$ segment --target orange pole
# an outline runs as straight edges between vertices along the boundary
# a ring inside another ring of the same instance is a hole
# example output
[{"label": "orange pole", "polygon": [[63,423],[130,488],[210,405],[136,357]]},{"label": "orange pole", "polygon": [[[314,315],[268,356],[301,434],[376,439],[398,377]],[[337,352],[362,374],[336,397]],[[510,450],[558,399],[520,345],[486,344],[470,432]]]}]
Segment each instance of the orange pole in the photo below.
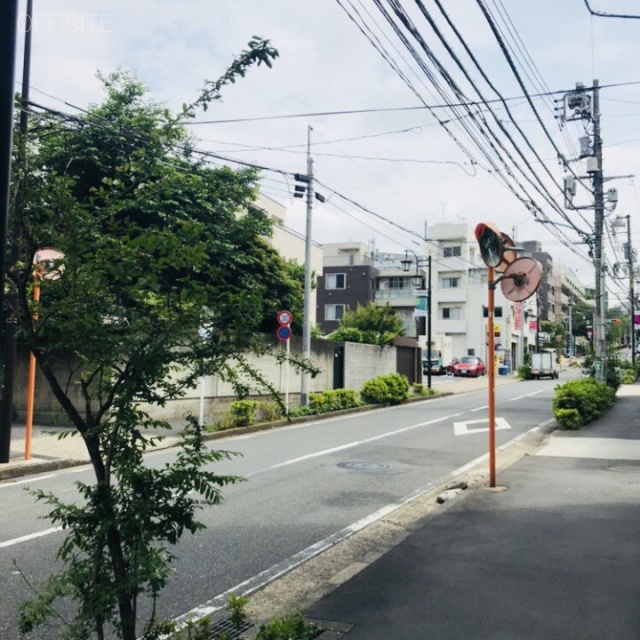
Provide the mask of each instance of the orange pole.
[{"label": "orange pole", "polygon": [[[31,446],[34,404],[35,388],[36,360],[32,351],[29,358],[27,395],[26,412],[25,443],[25,460],[29,460],[31,456]],[[33,299],[37,304],[40,298],[40,285],[37,273],[34,274]],[[34,323],[38,318],[37,312],[34,311],[33,317]]]},{"label": "orange pole", "polygon": [[495,424],[495,354],[494,331],[495,294],[494,285],[494,268],[488,267],[488,337],[488,352],[487,357],[488,363],[488,392],[489,414],[489,473],[490,487],[496,487]]}]

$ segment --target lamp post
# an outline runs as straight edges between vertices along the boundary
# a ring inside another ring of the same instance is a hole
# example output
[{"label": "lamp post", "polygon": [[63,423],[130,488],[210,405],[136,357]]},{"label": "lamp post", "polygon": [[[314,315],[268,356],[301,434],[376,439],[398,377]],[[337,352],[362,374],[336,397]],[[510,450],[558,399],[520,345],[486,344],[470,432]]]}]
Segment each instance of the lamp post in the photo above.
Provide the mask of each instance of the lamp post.
[{"label": "lamp post", "polygon": [[[428,358],[427,375],[428,387],[430,390],[432,386],[431,369],[432,317],[432,307],[431,256],[424,258],[420,258],[412,251],[415,261],[415,273],[412,277],[412,281],[415,287],[424,288],[424,279],[419,270],[421,266],[427,265],[427,342]],[[403,272],[409,272],[413,260],[409,256],[409,250],[405,250],[405,259],[400,261]]]}]

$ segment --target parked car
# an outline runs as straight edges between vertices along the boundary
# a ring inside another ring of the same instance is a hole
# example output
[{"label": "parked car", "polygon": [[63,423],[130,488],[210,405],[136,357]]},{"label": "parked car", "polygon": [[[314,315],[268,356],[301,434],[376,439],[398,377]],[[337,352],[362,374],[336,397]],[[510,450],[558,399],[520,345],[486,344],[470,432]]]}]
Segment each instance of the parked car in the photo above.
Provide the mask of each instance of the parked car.
[{"label": "parked car", "polygon": [[448,365],[447,368],[447,374],[450,375],[454,375],[455,367],[455,365],[459,363],[459,359],[455,356]]},{"label": "parked car", "polygon": [[455,364],[453,372],[454,376],[460,376],[477,377],[486,374],[486,368],[484,363],[479,357],[471,356],[461,357],[458,363]]}]

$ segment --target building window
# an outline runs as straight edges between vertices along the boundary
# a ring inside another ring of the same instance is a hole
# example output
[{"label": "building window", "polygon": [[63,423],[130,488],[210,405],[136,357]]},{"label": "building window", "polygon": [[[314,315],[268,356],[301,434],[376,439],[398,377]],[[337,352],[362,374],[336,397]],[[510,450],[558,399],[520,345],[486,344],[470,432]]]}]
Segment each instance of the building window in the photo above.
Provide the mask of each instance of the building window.
[{"label": "building window", "polygon": [[325,321],[335,321],[339,320],[343,317],[345,310],[345,305],[341,304],[337,304],[333,305],[325,305]]},{"label": "building window", "polygon": [[388,281],[388,287],[391,289],[405,289],[407,282],[407,278],[399,277],[390,277]]},{"label": "building window", "polygon": [[443,307],[442,312],[442,319],[462,319],[462,309],[458,307]]},{"label": "building window", "polygon": [[325,280],[325,289],[346,289],[346,274],[342,273],[336,273],[334,274],[327,274]]},{"label": "building window", "polygon": [[461,246],[452,246],[450,247],[444,247],[443,250],[443,257],[457,257],[461,256]]},{"label": "building window", "polygon": [[[503,316],[503,308],[500,306],[498,306],[494,308],[494,317],[498,318]],[[487,306],[483,306],[483,315],[486,319],[488,316],[488,308]]]},{"label": "building window", "polygon": [[442,281],[442,288],[455,288],[459,287],[459,284],[460,278],[455,277],[451,277],[449,278],[443,278]]}]

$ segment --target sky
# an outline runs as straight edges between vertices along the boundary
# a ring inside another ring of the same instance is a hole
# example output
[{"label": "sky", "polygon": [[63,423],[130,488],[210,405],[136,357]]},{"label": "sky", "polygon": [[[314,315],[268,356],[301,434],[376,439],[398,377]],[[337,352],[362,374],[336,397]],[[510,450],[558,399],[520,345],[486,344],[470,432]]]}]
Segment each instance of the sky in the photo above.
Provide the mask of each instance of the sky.
[{"label": "sky", "polygon": [[[360,241],[384,252],[411,250],[421,253],[431,225],[443,222],[493,222],[516,241],[538,240],[555,261],[574,270],[584,285],[593,286],[594,270],[583,236],[593,230],[594,209],[565,210],[562,192],[564,175],[586,176],[586,160],[578,160],[579,139],[593,132],[591,121],[561,121],[554,110],[579,82],[590,88],[594,79],[599,81],[605,189],[617,188],[618,205],[606,214],[605,250],[609,269],[622,262],[628,217],[634,246],[640,245],[640,73],[638,66],[640,19],[594,17],[590,11],[640,16],[636,0],[394,0],[34,0],[34,17],[29,26],[25,21],[26,0],[21,0],[16,85],[20,86],[24,31],[32,29],[31,100],[45,107],[76,114],[104,96],[96,73],[122,68],[135,74],[149,88],[149,97],[176,110],[195,99],[205,80],[216,80],[255,35],[269,40],[280,53],[272,68],[256,67],[223,92],[223,98],[189,125],[199,148],[220,155],[219,163],[234,166],[232,159],[262,167],[262,192],[287,208],[286,226],[305,233],[305,202],[293,198],[294,173],[305,173],[309,139],[317,190],[327,201],[314,204],[312,234],[314,242]],[[593,201],[583,177],[573,203],[587,208]],[[613,301],[628,288],[628,280],[609,279],[608,286]],[[612,224],[618,215],[623,217],[614,234]]]}]

